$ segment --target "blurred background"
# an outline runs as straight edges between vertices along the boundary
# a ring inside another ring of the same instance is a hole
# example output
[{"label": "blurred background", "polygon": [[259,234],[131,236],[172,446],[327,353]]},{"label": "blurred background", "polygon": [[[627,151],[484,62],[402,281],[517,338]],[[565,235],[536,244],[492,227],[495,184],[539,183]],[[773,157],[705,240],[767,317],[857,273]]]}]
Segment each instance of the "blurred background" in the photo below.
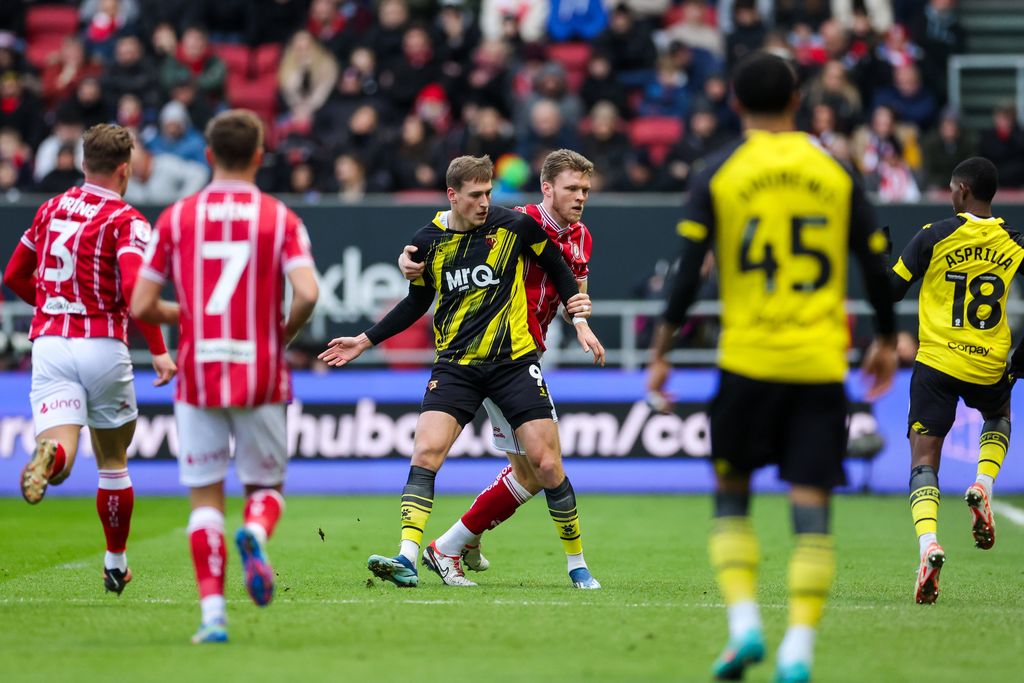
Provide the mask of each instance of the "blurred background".
[{"label": "blurred background", "polygon": [[[644,490],[697,490],[706,486],[707,431],[703,403],[713,389],[718,310],[713,270],[675,351],[678,414],[658,417],[643,404],[642,366],[677,248],[674,228],[693,167],[740,131],[731,107],[727,71],[744,54],[763,47],[791,58],[799,67],[804,97],[798,124],[863,179],[899,252],[919,226],[950,214],[947,183],[954,164],[976,153],[995,161],[1002,179],[995,210],[1012,226],[1024,226],[1024,9],[1018,0],[326,0],[92,0],[64,3],[0,0],[0,251],[5,261],[42,200],[81,181],[81,132],[97,122],[116,122],[133,130],[137,140],[127,198],[154,221],[162,208],[208,182],[201,130],[214,114],[227,107],[252,108],[266,124],[268,153],[258,184],[286,199],[309,227],[323,293],[313,323],[288,354],[299,373],[290,440],[294,455],[315,463],[352,461],[331,490],[373,490],[380,471],[358,476],[359,467],[401,465],[411,446],[411,427],[433,353],[429,318],[367,355],[353,368],[328,374],[314,359],[330,337],[358,333],[405,295],[406,284],[394,264],[402,246],[445,203],[443,176],[449,160],[461,154],[489,154],[496,162],[495,200],[506,205],[539,201],[539,163],[553,149],[570,146],[595,162],[594,191],[583,217],[595,239],[590,288],[596,302],[593,326],[609,350],[610,369],[588,370],[569,327],[553,323],[544,366],[561,413],[564,450],[594,468],[592,487],[631,486]],[[8,493],[31,437],[27,376],[32,352],[26,336],[32,309],[4,291],[0,329],[0,491]],[[851,418],[851,489],[902,490],[905,480],[906,375],[891,395],[874,407],[856,402]],[[147,352],[134,343],[143,416],[132,455],[170,467],[176,449],[169,390],[146,389]],[[855,363],[871,332],[857,274],[850,274],[851,361]],[[977,426],[964,410],[950,439],[951,459],[973,472]],[[901,354],[909,367],[916,349],[916,300],[901,303]],[[487,425],[481,419],[452,454],[472,460],[490,454]],[[999,483],[1024,491],[1024,471],[1008,462]],[[1020,291],[1013,291],[1007,312],[1016,333],[1024,320]],[[310,475],[309,490],[327,486],[319,475]],[[635,468],[609,477],[612,462]],[[654,478],[653,467],[678,468]]]}]

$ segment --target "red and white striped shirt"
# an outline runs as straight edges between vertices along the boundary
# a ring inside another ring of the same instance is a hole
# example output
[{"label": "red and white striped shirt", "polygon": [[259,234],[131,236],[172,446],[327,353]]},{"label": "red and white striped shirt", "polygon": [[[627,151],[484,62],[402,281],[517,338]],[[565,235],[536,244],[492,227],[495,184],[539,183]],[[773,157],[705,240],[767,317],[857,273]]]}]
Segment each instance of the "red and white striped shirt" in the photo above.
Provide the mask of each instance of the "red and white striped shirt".
[{"label": "red and white striped shirt", "polygon": [[[578,281],[587,279],[589,272],[589,262],[592,250],[592,237],[586,226],[581,222],[561,228],[550,213],[541,204],[515,207],[516,210],[530,215],[543,227],[554,244],[559,248],[564,259]],[[525,262],[525,279],[527,302],[529,310],[528,321],[531,333],[541,351],[546,349],[544,341],[548,327],[558,311],[560,300],[557,290],[550,281],[545,270],[531,260]]]},{"label": "red and white striped shirt", "polygon": [[181,309],[176,400],[200,407],[249,407],[291,399],[290,374],[284,358],[285,339],[283,315],[284,275],[295,267],[314,266],[307,233],[299,218],[279,200],[260,192],[256,186],[242,181],[215,181],[199,193],[180,200],[163,212],[157,222],[140,276],[161,283],[172,279]]},{"label": "red and white striped shirt", "polygon": [[30,333],[31,340],[41,336],[86,337],[108,337],[117,339],[127,344],[128,310],[122,289],[122,274],[117,264],[124,255],[131,254],[141,259],[151,232],[149,222],[116,192],[86,182],[82,187],[74,187],[44,203],[37,212],[32,224],[21,238],[21,243],[36,254],[36,305]]}]

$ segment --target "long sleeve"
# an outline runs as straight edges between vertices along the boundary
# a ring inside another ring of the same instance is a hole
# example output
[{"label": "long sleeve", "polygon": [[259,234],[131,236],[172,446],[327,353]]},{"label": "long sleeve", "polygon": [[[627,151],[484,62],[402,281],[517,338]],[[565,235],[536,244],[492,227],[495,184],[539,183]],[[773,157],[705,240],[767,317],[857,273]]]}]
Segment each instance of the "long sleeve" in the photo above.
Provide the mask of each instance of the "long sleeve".
[{"label": "long sleeve", "polygon": [[411,283],[406,297],[401,301],[380,321],[367,330],[365,334],[372,344],[376,345],[406,329],[421,317],[429,308],[434,299],[435,291],[427,286]]},{"label": "long sleeve", "polygon": [[[139,271],[142,266],[143,258],[132,251],[124,251],[118,258],[118,266],[121,276],[122,294],[126,302],[131,302],[132,292],[138,277]],[[139,320],[133,319],[138,329],[145,339],[150,352],[154,355],[167,354],[167,348],[159,325],[144,322]]]},{"label": "long sleeve", "polygon": [[884,232],[877,228],[874,212],[860,186],[855,184],[851,204],[850,227],[850,249],[860,266],[869,301],[876,314],[876,332],[881,335],[890,335],[896,333],[896,322],[893,304],[895,293],[893,284],[887,271],[887,255],[889,248],[889,241]]},{"label": "long sleeve", "polygon": [[579,287],[575,276],[562,256],[558,248],[552,243],[547,234],[533,218],[526,214],[516,222],[516,229],[529,247],[525,252],[538,263],[546,272],[555,286],[563,306],[573,296],[579,293]]},{"label": "long sleeve", "polygon": [[36,252],[26,246],[23,242],[19,242],[4,271],[3,283],[9,288],[20,298],[27,303],[34,306],[36,302],[36,291],[35,272],[37,265],[37,257]]}]

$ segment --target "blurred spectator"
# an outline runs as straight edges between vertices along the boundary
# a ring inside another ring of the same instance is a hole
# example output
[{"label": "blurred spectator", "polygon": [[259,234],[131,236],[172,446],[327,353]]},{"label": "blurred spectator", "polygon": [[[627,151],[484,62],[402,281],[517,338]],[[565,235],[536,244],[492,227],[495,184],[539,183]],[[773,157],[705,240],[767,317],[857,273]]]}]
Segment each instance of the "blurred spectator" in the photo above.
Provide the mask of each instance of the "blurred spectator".
[{"label": "blurred spectator", "polygon": [[480,27],[485,39],[495,41],[508,40],[513,44],[539,42],[544,36],[549,10],[549,2],[545,0],[482,0],[480,14]]},{"label": "blurred spectator", "polygon": [[516,123],[517,136],[521,138],[526,135],[530,125],[530,116],[534,103],[540,100],[549,100],[557,105],[563,125],[568,128],[573,128],[583,117],[583,106],[580,98],[569,90],[565,69],[559,62],[547,62],[534,76],[532,92],[517,102]]},{"label": "blurred spectator", "polygon": [[877,192],[878,200],[883,203],[914,203],[920,200],[921,194],[912,172],[903,157],[902,148],[898,141],[894,140],[891,144],[882,145],[881,157],[873,173],[865,175],[865,184],[868,189]]},{"label": "blurred spectator", "polygon": [[61,150],[67,145],[71,145],[74,156],[75,167],[81,168],[82,156],[82,143],[81,139],[84,129],[81,119],[66,111],[57,117],[55,126],[50,136],[43,140],[36,151],[33,177],[37,183],[58,166],[58,157]]},{"label": "blurred spectator", "polygon": [[465,154],[476,156],[489,155],[491,159],[495,161],[504,155],[515,151],[516,144],[511,125],[501,117],[500,113],[494,107],[482,107],[474,116],[465,144]]},{"label": "blurred spectator", "polygon": [[438,84],[432,84],[423,89],[417,98],[413,108],[413,113],[422,120],[440,137],[447,133],[452,125],[452,110],[444,91]]},{"label": "blurred spectator", "polygon": [[111,118],[110,113],[111,109],[103,99],[100,81],[96,77],[89,76],[82,79],[71,98],[66,100],[59,104],[56,110],[56,116],[76,118],[81,121],[86,130],[95,124],[108,122]]},{"label": "blurred spectator", "polygon": [[1017,118],[1017,113],[1013,105],[1004,105],[996,108],[993,112],[993,126],[981,134],[978,150],[978,154],[991,160],[998,168],[1000,187],[1017,188],[1024,186],[1024,137]]},{"label": "blurred spectator", "polygon": [[34,148],[41,142],[46,133],[42,113],[42,108],[37,98],[24,87],[22,74],[12,71],[0,74],[0,128],[10,128],[16,131],[27,144]]},{"label": "blurred spectator", "polygon": [[348,122],[357,108],[362,104],[373,101],[365,96],[360,72],[355,67],[348,67],[342,73],[335,88],[324,105],[315,113],[313,125],[313,134],[326,148],[337,149],[344,139]]},{"label": "blurred spectator", "polygon": [[621,130],[622,124],[618,111],[610,101],[600,101],[590,110],[590,130],[581,137],[581,153],[594,163],[594,173],[592,178],[593,192],[616,187],[621,185],[621,178],[631,146],[628,136]]},{"label": "blurred spectator", "polygon": [[41,75],[41,94],[45,107],[51,110],[61,101],[70,97],[85,76],[98,76],[102,70],[98,65],[86,61],[83,43],[75,36],[67,36],[63,40],[59,51],[50,55]]},{"label": "blurred spectator", "polygon": [[202,135],[193,128],[187,110],[183,104],[172,100],[161,109],[159,120],[159,133],[147,142],[147,147],[153,155],[171,154],[187,161],[191,161],[205,165],[205,143]]},{"label": "blurred spectator", "polygon": [[965,52],[966,46],[966,33],[956,14],[956,0],[930,0],[922,14],[918,16],[911,26],[911,34],[914,41],[922,48],[921,68],[924,79],[937,94],[941,100],[945,101],[947,94],[947,66],[949,58],[953,55]]},{"label": "blurred spectator", "polygon": [[16,202],[21,198],[21,191],[19,187],[19,173],[13,162],[7,159],[0,158],[0,195],[5,201]]},{"label": "blurred spectator", "polygon": [[287,115],[290,119],[311,126],[315,114],[326,102],[338,80],[338,66],[333,56],[315,41],[311,34],[304,30],[296,32],[283,53],[278,73],[279,91],[288,110]]},{"label": "blurred spectator", "polygon": [[216,1],[193,2],[189,3],[189,12],[182,25],[203,27],[213,43],[242,43],[251,40],[254,34],[253,19],[249,0],[214,0]]},{"label": "blurred spectator", "polygon": [[132,150],[131,161],[132,174],[125,196],[126,201],[133,204],[167,205],[201,190],[206,183],[209,176],[209,171],[206,165],[183,159],[173,154],[165,153],[153,154],[140,144],[136,144]]},{"label": "blurred spectator", "polygon": [[[396,190],[428,190],[441,189],[442,182],[438,171],[434,151],[435,146],[423,121],[413,115],[405,117],[395,155],[392,173]],[[467,154],[479,155],[479,152],[466,149]]]},{"label": "blurred spectator", "polygon": [[338,0],[312,0],[306,25],[306,29],[318,43],[334,55],[336,59],[347,61],[350,48],[351,36],[345,32],[346,18],[338,9]]},{"label": "blurred spectator", "polygon": [[894,86],[880,89],[874,103],[879,106],[886,106],[893,110],[900,120],[916,125],[921,131],[930,127],[936,114],[938,107],[935,96],[922,85],[920,72],[914,64],[910,63],[894,68]]},{"label": "blurred spectator", "polygon": [[587,75],[581,87],[580,94],[584,108],[589,111],[599,102],[606,101],[614,105],[617,111],[624,115],[628,115],[628,98],[626,88],[614,77],[610,62],[605,55],[598,53],[592,55],[587,68]]},{"label": "blurred spectator", "polygon": [[279,192],[291,192],[293,169],[300,165],[308,165],[313,173],[315,189],[319,189],[321,170],[328,165],[328,160],[333,158],[317,140],[299,130],[290,129],[284,139],[280,140],[268,159],[265,178],[267,186]]},{"label": "blurred spectator", "polygon": [[481,42],[481,33],[471,12],[465,6],[463,0],[441,0],[441,5],[434,26],[434,43],[436,47],[437,59],[442,63],[441,70],[445,81],[453,81],[463,77],[471,63],[474,50]]},{"label": "blurred spectator", "polygon": [[[172,34],[176,35],[192,24],[188,23],[192,5],[198,4],[191,0],[136,0],[139,8],[139,13],[135,22],[136,34],[153,38],[161,25],[165,26],[171,30]],[[151,40],[151,46],[157,41]]]},{"label": "blurred spectator", "polygon": [[195,82],[190,79],[184,79],[178,83],[172,84],[169,92],[170,100],[179,102],[185,106],[194,127],[199,131],[204,131],[207,124],[217,111],[207,98],[199,95]]},{"label": "blurred spectator", "polygon": [[702,90],[707,79],[713,75],[721,72],[724,67],[724,63],[709,51],[699,47],[691,47],[679,41],[674,41],[669,44],[667,58],[674,64],[676,68],[686,78],[688,91],[692,94],[698,93]]},{"label": "blurred spectator", "polygon": [[385,192],[391,188],[391,166],[390,162],[391,146],[386,134],[381,128],[377,111],[371,105],[363,104],[355,110],[347,126],[347,135],[338,152],[342,155],[352,156],[357,159],[362,170],[362,179],[371,192]]},{"label": "blurred spectator", "polygon": [[398,112],[409,111],[418,94],[428,85],[439,81],[441,75],[439,64],[435,59],[432,41],[427,31],[422,26],[412,26],[404,33],[402,41],[402,59],[392,61],[391,65],[382,67],[380,78],[382,92],[388,99],[394,110]]},{"label": "blurred spectator", "polygon": [[448,101],[455,107],[454,115],[462,115],[461,108],[467,105],[494,106],[506,118],[511,119],[513,114],[513,104],[511,78],[507,63],[508,57],[508,47],[500,41],[485,40],[476,51],[471,69],[462,88],[457,92],[452,94]]},{"label": "blurred spectator", "polygon": [[[894,24],[884,35],[884,42],[877,47],[875,52],[876,58],[881,64],[892,70],[905,66],[914,64],[921,56],[921,51],[919,47],[911,42],[905,28],[899,24]],[[892,80],[890,76],[887,82]]]},{"label": "blurred spectator", "polygon": [[761,48],[767,35],[767,30],[757,3],[753,0],[734,0],[731,7],[732,31],[727,34],[726,41],[726,63],[729,70],[746,55]]},{"label": "blurred spectator", "polygon": [[403,57],[403,43],[404,35],[409,25],[409,12],[405,0],[382,0],[378,6],[377,21],[367,32],[363,40],[363,44],[371,49],[375,56],[380,70],[390,69],[396,62],[400,62]]},{"label": "blurred spectator", "polygon": [[25,16],[28,4],[23,0],[0,0],[0,31],[7,31],[15,35],[22,36],[26,34]]},{"label": "blurred spectator", "polygon": [[34,75],[35,71],[27,62],[22,51],[22,40],[17,36],[8,32],[0,31],[0,73],[9,71],[13,71],[26,76]]},{"label": "blurred spectator", "polygon": [[158,79],[158,72],[149,57],[145,55],[139,38],[133,35],[127,35],[117,39],[113,62],[107,65],[101,79],[102,91],[107,104],[112,110],[123,94],[130,93],[137,95],[143,103],[144,109],[152,111],[159,107],[163,98]]},{"label": "blurred spectator", "polygon": [[733,134],[720,130],[714,107],[707,101],[702,98],[695,102],[684,137],[670,148],[662,167],[659,182],[661,191],[681,191],[687,188],[692,168],[697,161],[716,151],[720,147],[733,138]]},{"label": "blurred spectator", "polygon": [[705,83],[703,90],[703,99],[707,101],[713,109],[718,123],[718,128],[724,133],[731,135],[739,133],[741,127],[739,117],[731,105],[729,98],[730,94],[729,85],[723,74],[712,74]]},{"label": "blurred spectator", "polygon": [[976,155],[977,142],[973,132],[962,129],[957,113],[950,109],[944,112],[940,119],[937,127],[929,132],[922,141],[923,168],[926,188],[947,188],[953,168],[963,160]]},{"label": "blurred spectator", "polygon": [[174,56],[166,58],[160,70],[160,79],[165,91],[186,82],[192,83],[200,94],[211,103],[218,103],[223,96],[227,74],[226,64],[212,52],[206,31],[197,27],[192,27],[185,30],[177,47]]},{"label": "blurred spectator", "polygon": [[696,47],[706,50],[720,59],[724,58],[725,48],[723,35],[721,31],[710,23],[710,7],[705,0],[685,0],[682,4],[682,12],[680,21],[667,27],[661,34],[661,42],[665,44],[677,41],[690,47]]},{"label": "blurred spectator", "polygon": [[878,106],[872,113],[870,125],[860,127],[854,134],[852,142],[853,159],[858,170],[865,176],[874,173],[883,156],[888,148],[896,148],[904,152],[905,143],[909,141],[914,149],[909,150],[907,161],[916,166],[919,159],[912,157],[919,153],[912,138],[913,132],[905,127],[898,127],[892,110],[884,106]]},{"label": "blurred spectator", "polygon": [[803,102],[804,111],[812,111],[818,105],[827,105],[834,111],[838,130],[846,134],[850,133],[860,122],[862,114],[862,105],[858,90],[848,79],[846,70],[840,61],[832,60],[826,63],[818,76],[810,84]]},{"label": "blurred spectator", "polygon": [[379,94],[379,84],[377,78],[377,62],[376,57],[372,50],[366,47],[357,47],[352,50],[349,61],[349,67],[355,69],[359,75],[360,83],[360,88],[363,93],[370,96]]},{"label": "blurred spectator", "polygon": [[316,177],[312,165],[306,162],[302,162],[292,167],[289,176],[289,182],[284,191],[288,193],[302,195],[306,201],[318,201],[320,194],[316,187]]},{"label": "blurred spectator", "polygon": [[292,34],[304,24],[308,13],[309,0],[250,0],[251,33],[249,37],[251,44],[258,45],[269,43],[282,44],[288,41]]},{"label": "blurred spectator", "polygon": [[589,41],[598,36],[605,28],[608,22],[608,16],[604,4],[601,0],[551,0],[551,4],[547,24],[547,32],[549,40],[556,42],[563,42],[573,40]]},{"label": "blurred spectator", "polygon": [[18,132],[11,128],[0,128],[0,163],[9,163],[15,179],[13,187],[23,190],[30,189],[33,183],[31,172],[32,168],[32,150],[23,140]]},{"label": "blurred spectator", "polygon": [[365,167],[357,155],[345,153],[337,157],[334,164],[334,179],[333,188],[336,192],[339,200],[347,202],[353,202],[361,200],[368,190]]},{"label": "blurred spectator", "polygon": [[155,26],[151,34],[150,45],[154,57],[158,64],[162,65],[168,58],[174,58],[178,51],[178,40],[177,33],[174,28],[170,23],[161,23]]},{"label": "blurred spectator", "polygon": [[784,30],[791,30],[800,25],[804,25],[816,32],[820,25],[831,16],[831,5],[829,0],[775,0],[774,22],[775,26]]},{"label": "blurred spectator", "polygon": [[855,17],[858,13],[867,18],[873,30],[880,34],[885,33],[893,23],[892,0],[831,0],[832,15],[845,29],[852,29]]},{"label": "blurred spectator", "polygon": [[607,189],[620,192],[650,192],[654,188],[657,178],[648,153],[645,148],[632,149],[627,156],[623,174],[619,175],[621,179],[617,185]]},{"label": "blurred spectator", "polygon": [[519,138],[519,155],[530,163],[532,174],[538,175],[544,158],[549,152],[562,148],[575,148],[575,136],[570,130],[562,116],[558,104],[550,100],[542,99],[534,102],[529,112],[529,124],[525,135]]},{"label": "blurred spectator", "polygon": [[[736,29],[734,8],[737,0],[717,0],[716,5],[716,14],[717,24],[722,33],[727,36],[735,31]],[[766,23],[770,23],[774,9],[774,4],[775,0],[754,0],[753,4],[756,8],[760,16]],[[742,3],[746,0],[738,0]]]},{"label": "blurred spectator", "polygon": [[80,170],[80,164],[76,160],[76,144],[72,142],[62,143],[57,151],[54,166],[38,183],[36,191],[49,194],[58,194],[84,181],[84,175]]},{"label": "blurred spectator", "polygon": [[83,0],[79,10],[79,19],[84,24],[83,39],[86,50],[90,57],[105,62],[111,61],[115,50],[115,42],[120,33],[131,27],[138,14],[138,6],[135,0]]},{"label": "blurred spectator", "polygon": [[[137,141],[143,138],[144,135],[153,133],[152,127],[147,128],[143,118],[143,113],[141,103],[136,96],[129,94],[123,95],[118,103],[114,119],[115,123],[129,129],[133,134]],[[136,145],[141,144],[136,141]]]},{"label": "blurred spectator", "polygon": [[613,9],[607,30],[594,41],[595,49],[607,55],[613,67],[613,71],[621,81],[628,86],[642,87],[648,80],[655,66],[657,54],[650,29],[636,21],[627,4],[619,4]]},{"label": "blurred spectator", "polygon": [[655,77],[644,89],[642,98],[638,106],[638,114],[645,117],[664,116],[683,118],[687,117],[689,105],[689,93],[687,87],[687,79],[676,67],[672,60],[667,58],[661,58],[658,63]]}]

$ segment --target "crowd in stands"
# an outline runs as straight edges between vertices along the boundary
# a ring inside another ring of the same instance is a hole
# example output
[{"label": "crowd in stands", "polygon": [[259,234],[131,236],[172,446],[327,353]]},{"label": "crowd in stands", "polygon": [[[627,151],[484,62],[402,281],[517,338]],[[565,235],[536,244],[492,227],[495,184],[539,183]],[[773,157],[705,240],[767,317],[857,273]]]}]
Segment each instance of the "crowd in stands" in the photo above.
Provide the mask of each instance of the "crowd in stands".
[{"label": "crowd in stands", "polygon": [[133,128],[137,141],[129,200],[141,203],[167,203],[202,186],[209,176],[201,130],[217,111],[228,106],[248,106],[266,120],[270,153],[259,180],[266,190],[356,200],[367,193],[441,191],[445,166],[456,154],[488,154],[497,161],[499,191],[533,190],[542,157],[559,146],[575,148],[596,162],[595,189],[617,192],[685,190],[695,162],[739,133],[739,120],[729,106],[728,69],[747,53],[763,47],[792,57],[801,72],[805,96],[798,123],[857,171],[882,201],[913,201],[930,188],[945,187],[954,162],[977,152],[998,163],[1004,186],[1024,186],[1024,137],[1012,106],[995,110],[991,129],[975,137],[946,106],[946,64],[950,55],[964,51],[964,35],[953,0],[625,0],[355,0],[92,0],[66,4],[0,0],[0,197],[27,192],[59,192],[80,179],[81,131],[96,122],[111,121]]}]

